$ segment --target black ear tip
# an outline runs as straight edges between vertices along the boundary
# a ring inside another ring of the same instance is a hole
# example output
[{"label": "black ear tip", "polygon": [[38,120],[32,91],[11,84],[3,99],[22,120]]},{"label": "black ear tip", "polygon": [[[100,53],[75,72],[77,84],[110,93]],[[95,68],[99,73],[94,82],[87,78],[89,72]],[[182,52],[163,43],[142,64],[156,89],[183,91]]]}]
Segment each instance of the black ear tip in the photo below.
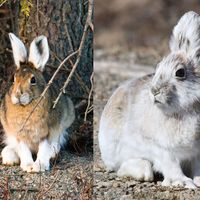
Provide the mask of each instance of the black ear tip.
[{"label": "black ear tip", "polygon": [[43,52],[42,39],[40,39],[40,40],[36,42],[36,45],[41,56]]},{"label": "black ear tip", "polygon": [[14,34],[10,33],[9,32],[9,36],[10,40],[14,40],[13,39],[12,35]]}]

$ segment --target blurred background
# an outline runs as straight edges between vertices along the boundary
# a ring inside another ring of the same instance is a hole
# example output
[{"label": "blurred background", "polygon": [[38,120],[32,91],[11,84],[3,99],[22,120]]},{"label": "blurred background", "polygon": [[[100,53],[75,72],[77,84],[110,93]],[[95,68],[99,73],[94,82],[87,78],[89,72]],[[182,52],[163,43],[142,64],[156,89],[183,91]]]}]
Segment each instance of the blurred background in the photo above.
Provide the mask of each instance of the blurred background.
[{"label": "blurred background", "polygon": [[95,49],[103,49],[110,53],[118,53],[122,51],[133,51],[140,57],[146,57],[146,53],[153,58],[144,62],[149,64],[149,62],[154,63],[157,59],[168,51],[168,41],[173,27],[177,22],[177,20],[187,11],[192,10],[200,13],[200,0],[180,0],[178,1],[170,0],[114,0],[110,1],[104,0],[95,0]]}]

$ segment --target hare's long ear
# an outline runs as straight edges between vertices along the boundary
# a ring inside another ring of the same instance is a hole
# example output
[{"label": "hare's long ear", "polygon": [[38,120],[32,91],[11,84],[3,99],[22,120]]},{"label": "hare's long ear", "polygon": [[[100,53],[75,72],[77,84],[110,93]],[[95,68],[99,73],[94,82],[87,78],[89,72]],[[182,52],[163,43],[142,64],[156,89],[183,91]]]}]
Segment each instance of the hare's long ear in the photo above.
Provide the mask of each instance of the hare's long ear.
[{"label": "hare's long ear", "polygon": [[30,46],[29,62],[33,63],[34,67],[42,71],[44,70],[45,65],[47,62],[49,58],[49,50],[47,38],[44,36],[38,36],[40,37],[36,37],[32,42]]},{"label": "hare's long ear", "polygon": [[181,51],[185,52],[188,56],[190,56],[195,60],[199,59],[200,55],[200,16],[196,13],[192,11],[188,11],[190,12],[185,13],[180,19],[177,24],[174,28],[172,33],[169,45],[172,52],[175,51]]},{"label": "hare's long ear", "polygon": [[27,52],[25,47],[22,41],[12,33],[9,33],[9,37],[10,39],[13,52],[13,55],[15,63],[18,69],[20,66],[20,62],[25,62],[27,58]]}]

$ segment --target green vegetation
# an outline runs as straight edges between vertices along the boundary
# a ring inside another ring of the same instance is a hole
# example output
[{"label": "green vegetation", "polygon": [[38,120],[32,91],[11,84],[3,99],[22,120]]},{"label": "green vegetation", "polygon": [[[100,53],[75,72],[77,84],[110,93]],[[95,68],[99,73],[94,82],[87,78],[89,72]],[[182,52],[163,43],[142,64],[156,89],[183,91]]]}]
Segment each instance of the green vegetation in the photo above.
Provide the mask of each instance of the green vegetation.
[{"label": "green vegetation", "polygon": [[[30,11],[33,6],[32,1],[33,0],[20,0],[20,7],[21,13],[23,13],[27,18],[30,14]],[[9,0],[0,0],[0,6],[2,6],[4,4],[9,2]]]}]

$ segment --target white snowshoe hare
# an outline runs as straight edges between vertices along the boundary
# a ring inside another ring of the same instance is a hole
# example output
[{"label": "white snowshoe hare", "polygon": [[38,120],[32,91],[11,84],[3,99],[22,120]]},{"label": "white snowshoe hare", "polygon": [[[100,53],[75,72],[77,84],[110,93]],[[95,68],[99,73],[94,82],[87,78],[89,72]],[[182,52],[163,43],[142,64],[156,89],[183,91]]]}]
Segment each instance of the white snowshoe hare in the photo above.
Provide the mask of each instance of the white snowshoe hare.
[{"label": "white snowshoe hare", "polygon": [[[162,186],[182,186],[188,188],[195,188],[200,186],[200,86],[200,17],[197,13],[190,11],[183,15],[174,29],[170,41],[170,54],[164,58],[157,66],[155,73],[136,80],[131,80],[118,88],[111,97],[105,107],[100,121],[99,140],[99,144],[102,158],[108,170],[115,170],[119,176],[130,176],[137,180],[146,181],[153,181],[153,172],[159,172],[163,174],[164,178]],[[182,164],[188,162],[191,167],[191,179],[183,173]]]},{"label": "white snowshoe hare", "polygon": [[[72,123],[75,117],[74,110],[74,106],[71,100],[63,94],[55,109],[52,108],[53,102],[56,98],[59,92],[58,85],[54,84],[50,87],[45,96],[30,117],[22,130],[23,125],[34,108],[38,100],[46,85],[46,82],[43,73],[42,73],[49,58],[49,49],[47,39],[45,36],[36,37],[33,41],[30,46],[29,56],[27,56],[27,52],[25,47],[21,40],[11,33],[9,35],[12,47],[15,63],[17,67],[14,77],[14,81],[12,85],[2,101],[0,113],[1,120],[5,133],[5,141],[6,145],[1,154],[3,164],[8,165],[12,165],[20,163],[21,168],[25,171],[30,172],[36,172],[49,170],[50,166],[50,159],[56,155],[65,141],[66,130]],[[36,153],[38,158],[34,161],[32,157],[32,153]]]}]

